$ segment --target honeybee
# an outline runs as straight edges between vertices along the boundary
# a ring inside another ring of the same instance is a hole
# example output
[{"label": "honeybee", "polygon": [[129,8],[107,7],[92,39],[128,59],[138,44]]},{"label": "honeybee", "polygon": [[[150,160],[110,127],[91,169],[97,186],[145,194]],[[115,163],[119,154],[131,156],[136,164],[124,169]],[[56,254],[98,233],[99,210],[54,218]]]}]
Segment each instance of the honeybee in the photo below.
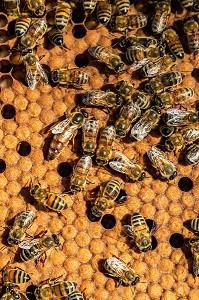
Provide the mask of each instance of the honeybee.
[{"label": "honeybee", "polygon": [[107,259],[105,259],[104,263],[104,267],[106,271],[107,271],[109,276],[115,277],[119,279],[119,284],[130,285],[136,285],[137,281],[138,283],[140,279],[139,277],[132,268],[127,265],[123,260],[116,257],[111,257]]},{"label": "honeybee", "polygon": [[21,36],[25,35],[29,28],[31,24],[31,18],[27,17],[22,17],[18,18],[15,24],[15,35],[18,37],[23,37]]},{"label": "honeybee", "polygon": [[70,189],[73,193],[82,192],[85,187],[86,183],[87,177],[92,166],[92,160],[90,156],[82,156],[78,161],[73,171],[70,182]]},{"label": "honeybee", "polygon": [[5,9],[7,15],[10,16],[18,16],[20,13],[20,0],[3,0],[4,9]]},{"label": "honeybee", "polygon": [[188,111],[183,111],[179,109],[169,108],[161,117],[164,123],[169,126],[182,126],[190,124],[198,123],[199,121],[199,114],[198,112]]},{"label": "honeybee", "polygon": [[55,70],[51,72],[51,78],[54,83],[56,83],[67,86],[70,85],[74,86],[76,88],[81,88],[82,85],[87,84],[90,82],[90,77],[84,72],[76,68],[73,69],[61,68],[59,70]]},{"label": "honeybee", "polygon": [[133,62],[131,65],[131,70],[134,71],[139,69],[151,61],[154,61],[164,56],[165,52],[165,47],[164,47],[161,45],[157,46],[153,46],[146,48],[141,45],[137,44],[137,45],[129,47],[125,53],[127,60]]},{"label": "honeybee", "polygon": [[184,77],[184,76],[181,72],[175,71],[171,72],[165,73],[159,75],[154,78],[150,79],[150,81],[146,84],[145,85],[145,91],[151,94],[155,93],[159,93],[168,88],[181,84]]},{"label": "honeybee", "polygon": [[39,238],[31,240],[27,240],[20,243],[19,246],[22,250],[21,254],[20,252],[20,257],[21,261],[26,262],[32,260],[38,260],[44,253],[46,256],[46,251],[54,247],[59,247],[60,245],[59,239],[58,238],[56,234],[48,235],[45,233],[48,231],[45,231],[43,235]]},{"label": "honeybee", "polygon": [[96,152],[96,161],[98,165],[107,165],[112,156],[112,147],[116,137],[116,131],[114,126],[106,126],[100,133],[100,135]]},{"label": "honeybee", "polygon": [[68,144],[70,140],[74,138],[77,133],[78,129],[82,127],[83,124],[88,116],[87,112],[85,110],[81,109],[80,111],[76,111],[71,113],[66,119],[52,126],[45,134],[51,133],[53,134],[53,138],[50,144],[47,157],[48,160],[52,160],[59,156]]},{"label": "honeybee", "polygon": [[112,31],[116,31],[120,32],[130,30],[137,30],[146,26],[147,24],[147,16],[143,14],[139,14],[137,15],[125,15],[112,16],[110,22],[110,26],[112,30]]},{"label": "honeybee", "polygon": [[107,25],[110,20],[112,12],[112,7],[110,3],[108,2],[110,1],[98,1],[97,11],[97,15],[98,21],[104,25],[105,26]]},{"label": "honeybee", "polygon": [[49,188],[43,188],[39,182],[38,183],[34,185],[35,184],[31,183],[30,191],[30,195],[34,197],[35,200],[43,204],[43,206],[50,209],[55,211],[59,211],[63,210],[67,208],[67,205],[63,197],[63,194],[57,194],[49,191]]},{"label": "honeybee", "polygon": [[142,116],[133,126],[131,130],[130,135],[131,138],[139,141],[144,139],[150,132],[158,123],[160,119],[161,114],[161,110],[157,107],[152,107],[148,109]]},{"label": "honeybee", "polygon": [[40,19],[31,25],[26,34],[22,36],[20,42],[18,46],[19,50],[23,51],[27,51],[29,49],[33,49],[37,45],[38,41],[39,40],[43,37],[47,30],[47,25],[45,21],[41,19]]},{"label": "honeybee", "polygon": [[82,127],[83,135],[82,143],[83,153],[85,155],[94,156],[97,145],[97,137],[99,129],[99,121],[94,118],[86,119]]},{"label": "honeybee", "polygon": [[111,52],[109,48],[107,47],[99,46],[95,46],[97,47],[89,48],[88,50],[90,54],[91,55],[100,61],[100,62],[105,63],[106,66],[110,69],[117,73],[121,72],[123,71],[124,63],[122,63],[121,58],[120,56]]},{"label": "honeybee", "polygon": [[100,90],[93,90],[89,91],[86,91],[86,92],[82,94],[82,101],[85,105],[94,106],[101,106],[107,108],[107,109],[112,108],[116,109],[117,108],[122,105],[123,101],[123,97],[111,91],[105,91],[107,92]]},{"label": "honeybee", "polygon": [[7,284],[6,285],[10,283],[16,285],[23,283],[24,283],[28,282],[31,278],[27,272],[26,272],[22,269],[18,267],[14,266],[12,266],[8,265],[3,268],[3,270],[1,270],[2,275],[2,280],[3,284]]},{"label": "honeybee", "polygon": [[199,24],[192,18],[186,19],[183,25],[184,32],[186,33],[188,42],[189,50],[190,48],[191,53],[194,53],[198,51],[199,49]]},{"label": "honeybee", "polygon": [[162,37],[164,41],[166,41],[167,44],[171,52],[177,57],[181,59],[184,57],[184,50],[177,34],[175,30],[171,28],[167,29],[165,29],[162,34]]},{"label": "honeybee", "polygon": [[129,131],[131,127],[133,122],[137,120],[140,116],[141,115],[141,111],[139,107],[131,100],[129,100],[129,101],[125,103],[125,105],[121,108],[119,113],[119,117],[116,121],[115,126],[116,131],[116,135],[120,137],[120,138],[124,138],[127,134]]},{"label": "honeybee", "polygon": [[[16,291],[16,286],[14,286],[11,284],[5,284],[3,288],[5,289],[5,292],[0,299],[3,300],[16,300],[14,299],[18,300],[22,299],[21,296],[20,292]],[[27,297],[23,297],[26,299],[27,299]]]},{"label": "honeybee", "polygon": [[129,178],[133,180],[134,181],[142,181],[146,176],[146,174],[141,166],[133,162],[123,154],[119,152],[117,157],[113,158],[109,163],[109,165],[110,167],[118,172],[122,173],[126,175],[127,179]]},{"label": "honeybee", "polygon": [[199,237],[195,237],[189,240],[189,244],[191,251],[193,255],[193,272],[195,276],[198,276],[199,274]]},{"label": "honeybee", "polygon": [[194,96],[194,92],[193,88],[189,87],[184,87],[186,88],[179,88],[164,92],[160,94],[154,95],[153,100],[155,104],[156,105],[162,108],[167,108],[175,104],[179,104],[183,103],[187,100]]},{"label": "honeybee", "polygon": [[131,36],[124,36],[120,37],[118,42],[120,46],[120,47],[124,47],[127,48],[131,46],[133,46],[137,44],[141,45],[146,48],[157,45],[158,43],[157,39],[151,36],[149,37],[139,36],[133,35],[129,35]]},{"label": "honeybee", "polygon": [[22,57],[24,65],[25,65],[26,71],[25,79],[30,89],[33,90],[35,89],[37,84],[40,80],[40,79],[46,84],[48,84],[48,78],[46,73],[40,63],[40,59],[34,51],[30,51],[32,52],[29,52],[23,56]]},{"label": "honeybee", "polygon": [[173,180],[177,175],[177,171],[175,166],[174,165],[168,158],[166,154],[166,153],[154,146],[152,146],[150,150],[147,153],[148,156],[153,166],[159,173],[162,178],[165,179]]},{"label": "honeybee", "polygon": [[192,0],[178,0],[182,7],[183,7],[187,9],[192,8],[194,3],[194,1]]},{"label": "honeybee", "polygon": [[105,183],[105,184],[101,186],[97,196],[97,198],[94,202],[94,203],[91,209],[91,213],[96,217],[101,217],[102,215],[105,210],[113,207],[115,203],[115,201],[119,195],[120,193],[120,182],[117,180],[112,180]]},{"label": "honeybee", "polygon": [[119,13],[123,14],[124,15],[128,13],[130,6],[130,1],[128,0],[115,0],[115,3],[118,9]]},{"label": "honeybee", "polygon": [[45,13],[45,1],[43,0],[25,0],[26,4],[28,8],[34,15],[38,17],[42,17]]},{"label": "honeybee", "polygon": [[193,144],[188,147],[187,152],[185,156],[185,163],[188,164],[198,164],[199,162],[199,145],[197,144]]},{"label": "honeybee", "polygon": [[15,217],[14,223],[12,227],[9,232],[9,236],[7,240],[8,244],[11,245],[17,245],[22,241],[23,241],[26,235],[26,231],[32,224],[35,217],[35,212],[31,210],[30,211],[26,211],[21,213]]},{"label": "honeybee", "polygon": [[88,14],[90,14],[94,11],[98,0],[83,0],[83,5],[84,11]]},{"label": "honeybee", "polygon": [[153,224],[152,230],[150,230],[143,216],[140,213],[134,212],[131,218],[131,225],[123,225],[122,229],[125,234],[131,239],[130,242],[135,244],[138,249],[142,252],[146,252],[152,249],[152,235],[155,228],[155,225]]},{"label": "honeybee", "polygon": [[156,34],[158,34],[162,32],[166,27],[170,16],[171,10],[171,2],[170,0],[166,0],[164,1],[158,1],[155,6],[155,13],[154,17],[152,21],[152,31]]},{"label": "honeybee", "polygon": [[72,13],[72,9],[70,4],[66,2],[62,1],[60,1],[56,7],[55,16],[55,23],[56,27],[60,30],[63,30],[68,24],[71,18]]},{"label": "honeybee", "polygon": [[48,37],[51,43],[58,46],[62,46],[64,43],[64,39],[63,32],[59,30],[55,27],[48,32]]},{"label": "honeybee", "polygon": [[69,299],[67,300],[86,300],[84,296],[81,292],[77,291],[74,292],[69,295]]},{"label": "honeybee", "polygon": [[162,57],[158,59],[155,61],[150,61],[141,68],[141,75],[144,77],[153,77],[160,74],[165,72],[169,69],[170,69],[176,60],[175,56],[168,54],[167,54]]},{"label": "honeybee", "polygon": [[67,297],[68,296],[76,291],[76,286],[78,285],[74,282],[70,281],[64,281],[57,279],[55,281],[50,283],[39,286],[35,289],[34,294],[36,299],[39,300],[48,300],[56,298],[54,297],[59,297],[60,299],[63,297]]}]

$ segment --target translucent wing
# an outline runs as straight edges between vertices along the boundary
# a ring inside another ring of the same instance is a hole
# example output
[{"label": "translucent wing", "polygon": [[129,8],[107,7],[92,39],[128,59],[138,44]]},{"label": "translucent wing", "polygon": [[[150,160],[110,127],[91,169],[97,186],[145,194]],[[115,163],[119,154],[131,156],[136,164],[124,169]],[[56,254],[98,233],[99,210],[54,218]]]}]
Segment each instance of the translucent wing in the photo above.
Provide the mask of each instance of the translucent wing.
[{"label": "translucent wing", "polygon": [[101,106],[105,106],[107,105],[106,98],[106,93],[105,91],[97,90],[90,90],[92,91],[85,92],[82,96],[82,102],[86,105]]},{"label": "translucent wing", "polygon": [[162,58],[161,58],[157,60],[152,62],[149,62],[142,67],[142,72],[143,74],[147,74],[147,77],[153,77],[160,73],[164,71],[163,68],[163,62]]},{"label": "translucent wing", "polygon": [[33,246],[39,243],[40,239],[38,238],[39,239],[28,240],[24,241],[19,244],[19,247],[23,249],[29,249]]},{"label": "translucent wing", "polygon": [[142,140],[148,135],[152,128],[152,123],[151,123],[146,120],[142,118],[135,124],[134,125],[131,130],[131,134],[130,132],[131,137],[139,141]]},{"label": "translucent wing", "polygon": [[169,126],[177,126],[186,125],[186,118],[188,114],[189,116],[189,112],[180,110],[178,109],[171,108],[167,110],[166,115],[167,121],[166,119],[166,124]]},{"label": "translucent wing", "polygon": [[198,276],[199,274],[199,254],[195,253],[194,255],[193,264],[193,271],[195,276]]},{"label": "translucent wing", "polygon": [[26,64],[26,74],[25,78],[29,88],[32,90],[34,90],[38,81],[37,78],[37,71],[35,68],[33,72],[32,68],[28,68],[30,67]]},{"label": "translucent wing", "polygon": [[168,159],[165,153],[156,147],[154,145],[147,153],[148,156],[155,168],[157,168],[160,172],[164,170],[165,163],[171,163],[168,160]]},{"label": "translucent wing", "polygon": [[116,277],[121,277],[119,278],[123,277],[123,272],[129,270],[128,266],[121,260],[115,257],[111,257],[106,260],[106,263],[108,267],[108,271],[111,270],[111,273]]},{"label": "translucent wing", "polygon": [[195,141],[199,139],[199,129],[195,128],[191,128],[187,127],[183,129],[180,132],[182,133],[183,137],[187,143],[190,143]]},{"label": "translucent wing", "polygon": [[105,48],[101,51],[96,51],[96,49],[98,46],[97,47],[89,48],[88,51],[92,56],[104,62],[105,61],[109,60],[109,56],[113,53],[111,53],[106,49]]},{"label": "translucent wing", "polygon": [[112,146],[112,144],[115,139],[116,135],[116,131],[115,127],[111,125],[112,126],[108,126],[103,129],[102,132],[105,131],[106,131],[106,135],[107,136],[103,135],[103,144],[107,146]]},{"label": "translucent wing", "polygon": [[66,119],[60,122],[54,126],[51,132],[54,134],[58,134],[63,132],[65,130],[66,126],[68,126],[71,120],[70,118],[66,118]]},{"label": "translucent wing", "polygon": [[123,225],[122,227],[122,231],[129,237],[133,240],[135,239],[134,231],[133,230],[133,226],[127,225]]},{"label": "translucent wing", "polygon": [[42,80],[45,84],[48,84],[48,78],[46,73],[43,68],[39,62],[36,62],[36,66]]},{"label": "translucent wing", "polygon": [[85,133],[86,132],[92,132],[92,135],[96,136],[96,138],[97,138],[96,134],[97,135],[99,127],[99,120],[93,120],[89,119],[91,120],[86,120],[83,125],[82,127],[82,131]]},{"label": "translucent wing", "polygon": [[135,71],[141,68],[147,64],[150,60],[147,58],[145,58],[139,61],[135,61],[131,64],[130,69],[133,71]]},{"label": "translucent wing", "polygon": [[27,211],[20,213],[22,214],[17,215],[15,219],[15,224],[16,222],[19,226],[24,227],[28,227],[32,222],[35,215],[35,212],[31,210],[32,211]]}]

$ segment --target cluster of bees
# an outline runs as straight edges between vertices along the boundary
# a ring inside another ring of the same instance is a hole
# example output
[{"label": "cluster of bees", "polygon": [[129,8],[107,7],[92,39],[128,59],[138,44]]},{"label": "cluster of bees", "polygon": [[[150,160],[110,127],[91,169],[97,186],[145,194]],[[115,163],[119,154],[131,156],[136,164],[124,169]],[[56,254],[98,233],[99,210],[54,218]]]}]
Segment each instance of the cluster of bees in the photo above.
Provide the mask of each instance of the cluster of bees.
[{"label": "cluster of bees", "polygon": [[[145,4],[152,5],[154,13],[151,23],[151,30],[155,36],[147,36],[128,35],[128,31],[146,27],[150,17],[141,13],[134,15],[128,14],[131,1],[125,0],[105,1],[101,0],[63,1],[58,1],[55,10],[55,25],[49,28],[43,17],[46,11],[44,0],[24,0],[25,8],[28,12],[24,17],[23,13],[16,22],[15,33],[20,40],[16,48],[17,58],[22,61],[26,69],[26,83],[30,89],[35,89],[40,80],[47,84],[49,80],[47,75],[40,63],[41,58],[37,54],[37,46],[46,33],[52,44],[59,46],[64,46],[63,35],[70,21],[73,9],[82,6],[86,14],[92,14],[96,8],[98,21],[104,25],[109,27],[113,32],[126,33],[117,40],[116,45],[124,51],[124,63],[121,55],[115,54],[113,49],[99,45],[88,49],[88,53],[100,62],[104,64],[109,71],[118,75],[130,70],[132,72],[139,70],[142,77],[151,78],[145,84],[143,90],[137,90],[129,81],[119,80],[112,90],[88,90],[81,94],[82,103],[86,106],[101,107],[108,113],[113,111],[117,116],[114,124],[107,125],[100,131],[99,120],[88,114],[85,109],[76,109],[63,120],[55,123],[42,131],[44,137],[52,137],[46,159],[53,160],[58,157],[76,135],[82,128],[82,148],[83,156],[79,159],[74,168],[70,180],[70,192],[74,194],[85,191],[88,176],[94,155],[97,165],[110,168],[125,175],[129,179],[136,182],[144,180],[146,173],[143,167],[120,152],[114,153],[113,146],[116,139],[123,139],[129,134],[132,141],[140,141],[147,137],[150,132],[160,124],[159,129],[164,141],[164,145],[167,151],[173,151],[177,156],[182,149],[186,152],[184,160],[186,164],[197,164],[199,160],[199,130],[197,126],[199,119],[199,111],[186,111],[181,109],[173,108],[174,105],[180,105],[191,98],[194,94],[194,90],[190,87],[176,87],[183,82],[184,75],[177,71],[168,71],[176,60],[184,58],[184,50],[177,33],[173,28],[167,28],[171,11],[171,0],[157,1],[147,0]],[[58,237],[54,234],[48,235],[46,230],[39,238],[25,241],[26,231],[32,224],[36,215],[33,210],[23,212],[16,216],[13,226],[10,230],[7,241],[10,246],[17,245],[22,249],[20,256],[22,262],[40,259],[48,249],[61,246]],[[124,203],[128,197],[124,196],[120,197],[121,185],[119,180],[113,179],[101,185],[96,198],[91,207],[90,216],[98,220],[106,210],[118,203]],[[122,229],[132,244],[138,248],[141,253],[152,249],[152,236],[155,230],[155,225],[150,229],[141,213],[134,212],[132,216],[130,225],[124,225]],[[53,299],[57,297],[72,300],[81,300],[85,299],[82,293],[76,290],[76,283],[62,280],[58,278],[37,287],[34,293],[36,299]],[[119,258],[113,256],[104,260],[103,266],[105,271],[111,276],[119,279],[119,283],[132,286],[139,282],[139,277],[134,270]],[[21,295],[16,289],[20,283],[29,281],[30,277],[25,271],[16,267],[7,266],[2,271],[2,285],[6,289],[2,299],[20,299]],[[39,182],[35,184],[31,181],[30,188],[30,195],[43,204],[47,208],[59,213],[68,207],[63,194],[56,194],[42,187]],[[72,69],[62,68],[58,70],[51,71],[51,80],[55,83],[68,87],[80,88],[85,84],[89,84],[90,78],[87,73],[79,69]],[[171,180],[177,176],[177,171],[175,166],[160,147],[153,146],[147,153],[149,160],[162,179]],[[199,49],[199,25],[194,16],[186,18],[183,23],[183,28],[186,35],[189,49],[191,53],[196,54]],[[197,236],[189,240],[189,246],[194,257],[193,266],[193,272],[195,276],[199,275],[199,238]],[[20,16],[20,7],[22,3],[18,0],[3,0],[4,9],[9,16]],[[179,3],[186,9],[192,12],[199,10],[198,0],[183,0]],[[199,233],[199,218],[190,221],[190,228]]]}]

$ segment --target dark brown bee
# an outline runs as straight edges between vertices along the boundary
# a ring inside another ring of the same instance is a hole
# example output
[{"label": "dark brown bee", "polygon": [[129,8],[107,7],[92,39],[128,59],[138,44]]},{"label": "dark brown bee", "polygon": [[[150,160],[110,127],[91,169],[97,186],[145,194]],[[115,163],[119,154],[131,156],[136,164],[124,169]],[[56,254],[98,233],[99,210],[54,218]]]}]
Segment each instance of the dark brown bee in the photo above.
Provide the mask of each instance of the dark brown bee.
[{"label": "dark brown bee", "polygon": [[90,77],[84,72],[80,70],[75,68],[75,69],[60,68],[59,70],[55,70],[51,72],[51,78],[54,83],[56,83],[67,86],[70,85],[74,86],[76,88],[80,88],[83,86],[81,85],[88,84],[90,81]]},{"label": "dark brown bee", "polygon": [[112,13],[112,7],[110,3],[108,2],[110,1],[99,1],[101,0],[98,1],[97,10],[97,17],[99,22],[101,23],[105,26],[107,25],[110,20]]},{"label": "dark brown bee", "polygon": [[25,0],[27,6],[30,11],[38,17],[42,17],[45,13],[45,1],[43,0]]},{"label": "dark brown bee", "polygon": [[10,283],[16,285],[27,282],[31,279],[27,272],[26,272],[22,269],[18,267],[9,265],[5,267],[1,270],[2,276],[2,280],[3,284],[7,284]]},{"label": "dark brown bee", "polygon": [[60,1],[56,7],[55,16],[55,24],[58,29],[58,30],[62,30],[67,27],[68,24],[71,18],[72,13],[72,9],[70,3],[64,2],[65,1]]},{"label": "dark brown bee", "polygon": [[166,0],[164,1],[158,1],[155,6],[155,13],[154,17],[152,21],[152,31],[156,34],[158,34],[162,32],[166,27],[170,16],[171,10],[171,2],[170,0]]},{"label": "dark brown bee", "polygon": [[51,43],[58,46],[63,46],[64,42],[64,39],[63,32],[59,30],[55,27],[48,32],[48,37]]},{"label": "dark brown bee", "polygon": [[97,4],[97,1],[99,0],[83,0],[83,7],[86,13],[89,14],[90,14],[94,11]]},{"label": "dark brown bee", "polygon": [[[5,283],[7,284],[4,284],[3,289],[5,289],[5,293],[3,295],[0,299],[3,300],[20,300],[22,299],[21,295],[19,291],[17,291],[17,286],[14,285],[9,283],[10,284]],[[25,295],[24,296],[23,294],[23,299],[29,300],[28,299]]]},{"label": "dark brown bee", "polygon": [[97,137],[99,129],[99,121],[94,118],[86,119],[82,127],[83,134],[82,143],[83,154],[85,155],[94,156],[96,148],[97,148]]},{"label": "dark brown bee", "polygon": [[137,30],[146,26],[147,24],[147,16],[143,14],[139,14],[139,15],[125,15],[112,16],[110,22],[110,26],[112,30],[112,31],[116,31],[120,32],[130,30]]},{"label": "dark brown bee", "polygon": [[10,16],[19,16],[20,14],[20,0],[3,0],[3,5],[7,15]]},{"label": "dark brown bee", "polygon": [[199,274],[199,237],[195,237],[189,240],[189,244],[191,251],[193,255],[193,272],[195,276],[198,276]]},{"label": "dark brown bee", "polygon": [[96,161],[98,165],[107,165],[109,161],[112,157],[112,152],[113,142],[115,141],[116,135],[116,131],[114,126],[106,126],[100,133],[100,138],[99,136],[98,144],[96,152]]},{"label": "dark brown bee", "polygon": [[25,35],[29,28],[31,24],[31,18],[27,17],[22,17],[18,18],[15,24],[15,35],[18,37],[23,37],[21,36]]},{"label": "dark brown bee", "polygon": [[183,25],[184,32],[186,33],[188,42],[188,45],[191,53],[194,53],[198,51],[199,49],[199,24],[192,18],[186,19]]},{"label": "dark brown bee", "polygon": [[119,13],[124,15],[128,13],[130,6],[130,0],[115,0],[115,3],[118,9]]},{"label": "dark brown bee", "polygon": [[171,52],[177,57],[181,59],[184,57],[184,50],[177,34],[175,30],[171,28],[167,29],[165,29],[162,34],[162,37],[165,42],[166,42]]},{"label": "dark brown bee", "polygon": [[[188,147],[187,152],[185,156],[185,163],[191,165],[191,164],[195,165],[193,164],[198,164],[199,162],[199,145],[197,144],[193,144]],[[192,228],[194,229],[193,226]],[[199,229],[198,230],[199,232]]]}]

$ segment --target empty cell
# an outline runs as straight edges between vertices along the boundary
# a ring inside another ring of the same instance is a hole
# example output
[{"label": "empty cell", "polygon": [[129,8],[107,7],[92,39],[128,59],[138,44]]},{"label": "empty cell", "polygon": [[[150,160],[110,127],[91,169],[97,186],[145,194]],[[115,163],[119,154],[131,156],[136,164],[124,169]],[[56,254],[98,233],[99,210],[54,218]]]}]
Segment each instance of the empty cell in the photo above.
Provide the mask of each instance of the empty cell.
[{"label": "empty cell", "polygon": [[73,28],[72,32],[74,37],[77,39],[79,39],[83,38],[86,34],[86,30],[83,25],[75,25]]},{"label": "empty cell", "polygon": [[0,14],[0,28],[1,28],[5,27],[8,21],[5,15]]},{"label": "empty cell", "polygon": [[10,50],[9,46],[3,45],[1,46],[0,47],[0,58],[2,58],[6,57],[10,54]]},{"label": "empty cell", "polygon": [[178,188],[179,187],[181,191],[187,192],[191,190],[193,187],[193,181],[188,177],[183,177],[179,180],[178,184]]},{"label": "empty cell", "polygon": [[9,40],[9,36],[6,30],[0,30],[0,44],[2,44],[8,41]]},{"label": "empty cell", "polygon": [[9,73],[12,68],[12,64],[7,60],[4,60],[0,61],[0,72],[5,73]]},{"label": "empty cell", "polygon": [[111,229],[115,226],[116,222],[116,220],[114,216],[110,214],[107,214],[103,216],[101,222],[102,226],[106,229]]},{"label": "empty cell", "polygon": [[31,151],[31,147],[29,143],[25,141],[20,141],[22,142],[18,143],[17,148],[17,152],[22,156],[27,156],[29,155]]},{"label": "empty cell", "polygon": [[72,17],[72,21],[75,23],[82,23],[84,21],[85,17],[85,12],[82,10],[80,9],[76,10],[77,9],[73,10]]},{"label": "empty cell", "polygon": [[99,23],[97,19],[93,17],[88,17],[85,22],[85,27],[89,30],[93,30],[97,27]]},{"label": "empty cell", "polygon": [[4,172],[6,168],[6,164],[4,160],[0,159],[0,173],[3,173]]},{"label": "empty cell", "polygon": [[7,75],[3,75],[0,79],[0,87],[3,88],[8,88],[12,86],[13,82],[13,80],[11,76]]},{"label": "empty cell", "polygon": [[61,177],[65,177],[69,176],[72,172],[72,167],[69,163],[65,162],[63,162],[59,164],[57,169],[58,173]]},{"label": "empty cell", "polygon": [[183,235],[182,235],[178,233],[173,233],[175,234],[172,234],[169,240],[170,245],[175,248],[180,248],[182,247],[184,243],[184,239]]},{"label": "empty cell", "polygon": [[15,116],[16,112],[16,111],[13,105],[7,104],[5,105],[4,105],[1,112],[2,116],[6,119],[11,119]]},{"label": "empty cell", "polygon": [[80,67],[85,67],[89,64],[89,60],[87,56],[84,54],[80,54],[76,56],[75,59],[75,63],[77,67],[82,68]]}]

